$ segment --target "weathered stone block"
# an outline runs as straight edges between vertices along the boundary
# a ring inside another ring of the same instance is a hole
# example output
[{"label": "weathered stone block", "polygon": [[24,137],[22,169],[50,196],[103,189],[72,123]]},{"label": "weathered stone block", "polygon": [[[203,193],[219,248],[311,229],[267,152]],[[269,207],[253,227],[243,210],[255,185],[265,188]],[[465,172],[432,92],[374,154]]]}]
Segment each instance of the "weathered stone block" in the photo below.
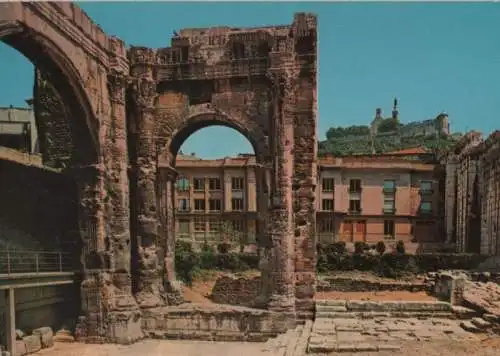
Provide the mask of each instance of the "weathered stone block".
[{"label": "weathered stone block", "polygon": [[49,327],[40,327],[42,328],[34,329],[33,331],[33,335],[39,337],[41,342],[41,347],[44,348],[48,348],[54,345],[54,335],[52,329]]},{"label": "weathered stone block", "polygon": [[42,349],[41,338],[37,335],[31,335],[23,337],[23,340],[26,346],[26,350],[28,354],[37,352]]},{"label": "weathered stone block", "polygon": [[27,354],[28,352],[27,353],[26,343],[22,340],[16,340],[16,347],[14,356],[23,356]]}]

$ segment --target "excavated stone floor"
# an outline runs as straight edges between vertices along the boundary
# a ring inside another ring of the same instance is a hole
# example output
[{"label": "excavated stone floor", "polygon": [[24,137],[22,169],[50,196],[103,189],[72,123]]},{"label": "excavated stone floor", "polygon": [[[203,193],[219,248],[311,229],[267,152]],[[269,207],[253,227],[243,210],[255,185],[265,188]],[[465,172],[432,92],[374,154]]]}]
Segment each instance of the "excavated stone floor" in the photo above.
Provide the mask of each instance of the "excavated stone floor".
[{"label": "excavated stone floor", "polygon": [[319,318],[314,323],[308,347],[310,353],[325,353],[334,351],[341,352],[356,352],[395,351],[400,350],[402,343],[409,341],[419,341],[423,342],[434,341],[447,341],[451,342],[468,341],[478,341],[477,336],[460,328],[460,321],[445,319],[430,319],[406,318],[402,319],[394,318],[359,319],[355,318],[333,319]]},{"label": "excavated stone floor", "polygon": [[46,356],[152,356],[161,356],[165,355],[188,356],[259,356],[270,355],[262,350],[262,343],[225,342],[180,341],[160,340],[145,340],[128,346],[105,344],[98,345],[94,344],[68,343],[56,343],[54,347],[40,351],[35,355]]}]

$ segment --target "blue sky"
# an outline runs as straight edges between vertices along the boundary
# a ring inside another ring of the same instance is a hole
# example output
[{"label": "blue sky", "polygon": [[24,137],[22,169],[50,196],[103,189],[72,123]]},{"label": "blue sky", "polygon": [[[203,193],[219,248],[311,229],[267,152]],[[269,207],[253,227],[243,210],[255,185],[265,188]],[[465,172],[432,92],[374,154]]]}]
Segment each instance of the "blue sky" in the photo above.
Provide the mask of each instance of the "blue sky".
[{"label": "blue sky", "polygon": [[[490,3],[295,3],[278,2],[222,3],[99,2],[87,2],[79,4],[107,33],[117,35],[129,45],[163,47],[168,45],[173,30],[185,27],[204,27],[222,25],[240,27],[291,23],[294,12],[305,11],[317,13],[319,20],[319,135],[322,140],[328,127],[356,124],[367,124],[372,118],[377,107],[381,107],[386,114],[390,113],[394,96],[399,99],[402,122],[426,119],[445,111],[449,114],[454,132],[476,129],[488,134],[500,125],[500,4]],[[23,100],[31,96],[33,70],[27,60],[5,45],[0,46],[0,62],[9,64],[0,66],[0,106],[25,104]],[[210,158],[252,151],[248,141],[234,130],[220,127],[211,127],[196,132],[182,145],[183,152],[196,152],[199,156]]]}]

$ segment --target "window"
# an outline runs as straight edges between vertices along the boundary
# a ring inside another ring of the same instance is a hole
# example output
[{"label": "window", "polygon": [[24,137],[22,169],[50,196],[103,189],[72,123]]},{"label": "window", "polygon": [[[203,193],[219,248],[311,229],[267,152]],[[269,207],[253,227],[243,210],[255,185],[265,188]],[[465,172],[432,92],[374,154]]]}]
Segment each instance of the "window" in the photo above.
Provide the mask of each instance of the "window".
[{"label": "window", "polygon": [[209,190],[213,191],[220,190],[221,190],[221,180],[218,178],[210,178],[209,181]]},{"label": "window", "polygon": [[423,201],[420,204],[420,211],[423,213],[428,213],[426,214],[432,213],[432,206],[431,202]]},{"label": "window", "polygon": [[178,178],[176,182],[176,186],[178,191],[188,191],[189,189],[189,179],[185,177],[182,176]]},{"label": "window", "polygon": [[244,188],[244,178],[242,177],[232,177],[232,190],[243,190]]},{"label": "window", "polygon": [[386,213],[394,213],[395,211],[395,201],[393,197],[384,197],[384,201],[383,212]]},{"label": "window", "polygon": [[203,199],[195,199],[194,202],[194,210],[197,211],[205,211],[205,200]]},{"label": "window", "polygon": [[432,181],[421,181],[420,184],[420,191],[425,194],[425,193],[427,194],[432,193]]},{"label": "window", "polygon": [[194,191],[204,191],[205,187],[205,179],[203,178],[194,178],[193,181]]},{"label": "window", "polygon": [[233,231],[242,232],[246,231],[245,230],[245,220],[233,220],[232,223],[232,227]]},{"label": "window", "polygon": [[189,211],[189,203],[188,199],[184,198],[180,199],[178,199],[178,206],[177,204],[178,211]]},{"label": "window", "polygon": [[396,183],[395,180],[384,180],[383,191],[383,192],[387,194],[388,193],[390,194],[395,192],[396,187]]},{"label": "window", "polygon": [[209,199],[209,210],[212,211],[220,211],[222,203],[220,199]]},{"label": "window", "polygon": [[384,220],[384,235],[387,239],[388,238],[394,239],[395,235],[395,224],[393,220]]},{"label": "window", "polygon": [[219,219],[210,219],[209,222],[209,231],[212,232],[222,232],[222,221]]},{"label": "window", "polygon": [[323,233],[330,233],[334,232],[334,223],[333,219],[329,218],[331,219],[322,219],[320,222],[320,232]]},{"label": "window", "polygon": [[242,211],[243,209],[243,199],[239,198],[233,198],[232,201],[232,210],[235,211]]},{"label": "window", "polygon": [[194,224],[194,230],[197,232],[204,232],[206,228],[205,219],[200,217],[196,218],[195,217]]},{"label": "window", "polygon": [[325,211],[333,211],[334,209],[334,200],[332,199],[322,199],[322,210]]},{"label": "window", "polygon": [[190,230],[190,221],[187,219],[179,219],[178,222],[178,233],[185,234],[189,234]]},{"label": "window", "polygon": [[322,191],[325,192],[333,192],[334,190],[334,179],[332,178],[323,178],[322,181]]},{"label": "window", "polygon": [[349,199],[349,212],[354,213],[360,213],[361,211],[361,204],[360,200],[355,199],[351,199],[350,201]]},{"label": "window", "polygon": [[360,193],[361,191],[361,180],[359,179],[351,179],[349,182],[349,191],[352,193]]}]

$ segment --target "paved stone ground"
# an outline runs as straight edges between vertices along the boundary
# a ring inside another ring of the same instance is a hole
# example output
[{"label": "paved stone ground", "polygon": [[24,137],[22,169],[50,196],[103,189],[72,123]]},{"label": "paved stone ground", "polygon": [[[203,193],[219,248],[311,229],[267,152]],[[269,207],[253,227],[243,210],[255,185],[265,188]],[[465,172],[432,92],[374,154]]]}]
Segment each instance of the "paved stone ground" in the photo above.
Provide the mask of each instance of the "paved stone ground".
[{"label": "paved stone ground", "polygon": [[416,341],[427,342],[431,341],[448,342],[479,342],[478,336],[466,331],[459,326],[459,321],[447,319],[425,319],[421,320],[416,318],[401,319],[393,318],[365,319],[350,318],[340,319],[319,318],[314,323],[308,347],[311,353],[317,352],[322,353],[336,351],[342,351],[347,352],[356,350],[370,352],[378,350],[398,351],[405,342]]},{"label": "paved stone ground", "polygon": [[36,355],[51,356],[156,356],[170,355],[175,356],[258,356],[270,355],[262,350],[263,343],[236,343],[189,341],[151,340],[145,340],[134,344],[126,346],[109,344],[101,345],[74,343],[56,343],[54,347],[40,351]]}]

